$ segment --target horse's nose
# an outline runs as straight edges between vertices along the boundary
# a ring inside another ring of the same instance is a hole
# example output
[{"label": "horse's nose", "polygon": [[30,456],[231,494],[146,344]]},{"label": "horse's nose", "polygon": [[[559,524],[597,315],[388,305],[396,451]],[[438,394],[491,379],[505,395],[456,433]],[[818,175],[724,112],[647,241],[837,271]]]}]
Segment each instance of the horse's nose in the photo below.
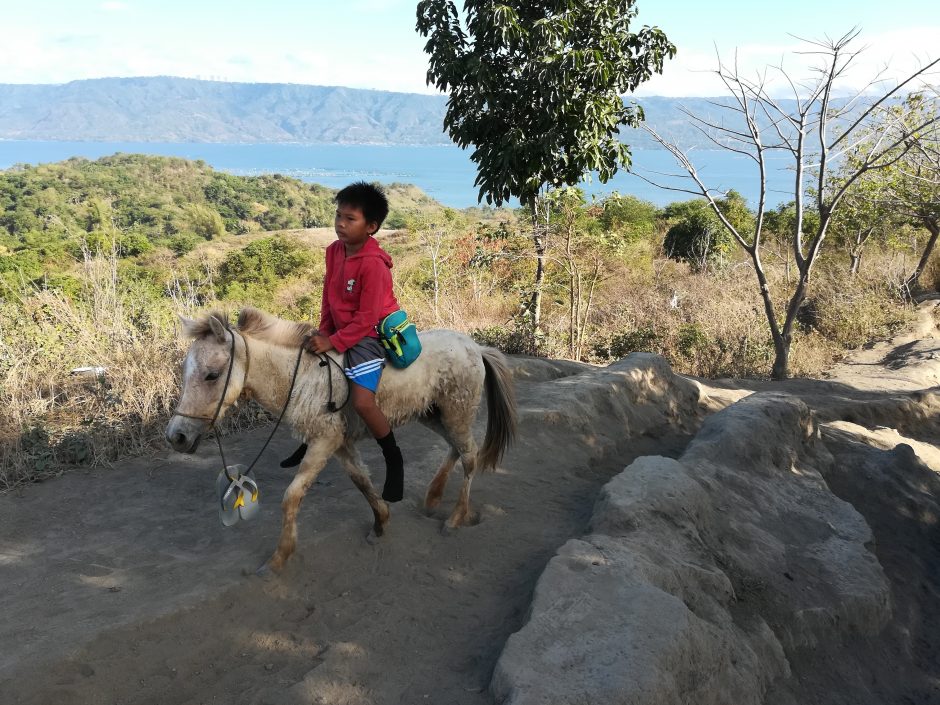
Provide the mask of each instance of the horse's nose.
[{"label": "horse's nose", "polygon": [[175,432],[167,432],[165,436],[168,443],[176,450],[182,450],[188,446],[188,440],[185,434],[179,430]]}]

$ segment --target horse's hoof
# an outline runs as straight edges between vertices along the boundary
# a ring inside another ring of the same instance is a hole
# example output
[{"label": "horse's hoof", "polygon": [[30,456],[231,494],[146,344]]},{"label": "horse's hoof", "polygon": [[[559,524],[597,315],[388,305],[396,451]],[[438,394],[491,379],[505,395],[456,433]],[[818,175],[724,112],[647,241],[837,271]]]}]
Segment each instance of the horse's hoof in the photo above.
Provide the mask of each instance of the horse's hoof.
[{"label": "horse's hoof", "polygon": [[263,577],[271,572],[266,563],[261,566],[253,569],[247,566],[242,568],[242,575],[246,577]]},{"label": "horse's hoof", "polygon": [[459,529],[459,525],[451,525],[450,522],[445,522],[442,526],[440,531],[443,536],[451,536],[457,533]]},{"label": "horse's hoof", "polygon": [[371,545],[376,545],[379,543],[384,532],[377,531],[373,528],[366,537],[366,541]]},{"label": "horse's hoof", "polygon": [[280,571],[272,567],[270,561],[267,561],[254,570],[247,568],[243,569],[243,574],[246,576],[253,576],[265,579],[270,579],[276,577]]}]

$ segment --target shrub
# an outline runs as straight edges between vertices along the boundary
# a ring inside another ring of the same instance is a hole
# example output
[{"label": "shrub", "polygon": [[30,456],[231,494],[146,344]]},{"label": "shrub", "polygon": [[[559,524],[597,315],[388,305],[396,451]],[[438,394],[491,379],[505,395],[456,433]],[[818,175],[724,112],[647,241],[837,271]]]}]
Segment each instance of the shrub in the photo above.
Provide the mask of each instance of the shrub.
[{"label": "shrub", "polygon": [[532,336],[531,330],[520,326],[509,327],[496,325],[475,329],[470,332],[471,337],[480,344],[496,348],[506,354],[538,356],[542,354],[541,348],[544,341],[541,336]]},{"label": "shrub", "polygon": [[667,231],[663,246],[666,253],[671,258],[687,262],[697,270],[701,270],[710,262],[715,262],[732,250],[734,245],[730,235],[708,204],[703,201],[691,201],[686,204],[676,222]]},{"label": "shrub", "polygon": [[168,244],[169,248],[176,256],[181,256],[191,251],[196,248],[200,241],[199,237],[193,233],[183,232],[175,235],[168,239]]},{"label": "shrub", "polygon": [[602,359],[613,360],[620,359],[633,352],[652,352],[661,353],[663,336],[652,328],[647,327],[618,333],[594,346],[594,354]]},{"label": "shrub", "polygon": [[217,287],[221,296],[228,296],[230,288],[236,284],[240,285],[239,297],[247,285],[260,285],[262,289],[270,291],[274,289],[277,282],[310,266],[314,261],[314,255],[303,246],[291,240],[279,237],[272,237],[258,240],[237,251],[228,254],[220,267]]}]

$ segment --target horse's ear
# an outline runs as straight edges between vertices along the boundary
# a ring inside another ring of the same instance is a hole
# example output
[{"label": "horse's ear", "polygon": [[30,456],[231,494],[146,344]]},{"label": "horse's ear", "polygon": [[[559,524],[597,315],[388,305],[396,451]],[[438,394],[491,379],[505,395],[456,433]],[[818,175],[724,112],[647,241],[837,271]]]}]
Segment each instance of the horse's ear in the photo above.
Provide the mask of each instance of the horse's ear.
[{"label": "horse's ear", "polygon": [[228,337],[227,337],[225,325],[214,315],[210,315],[208,318],[209,325],[218,342],[223,343],[227,341]]},{"label": "horse's ear", "polygon": [[181,324],[183,333],[185,337],[193,338],[197,336],[200,325],[196,320],[188,318],[180,314],[178,315]]}]

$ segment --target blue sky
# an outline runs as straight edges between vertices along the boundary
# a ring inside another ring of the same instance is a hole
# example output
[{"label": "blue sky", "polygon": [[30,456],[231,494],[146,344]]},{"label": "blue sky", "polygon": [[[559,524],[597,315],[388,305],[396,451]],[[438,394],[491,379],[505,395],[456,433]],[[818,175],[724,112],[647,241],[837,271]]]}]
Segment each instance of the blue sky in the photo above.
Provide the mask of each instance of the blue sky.
[{"label": "blue sky", "polygon": [[[109,76],[171,75],[231,81],[304,83],[415,92],[433,92],[425,86],[426,58],[422,51],[423,41],[414,30],[416,0],[271,0],[251,3],[232,0],[36,0],[24,2],[5,1],[0,20],[0,83],[60,83],[76,79]],[[713,95],[723,92],[706,71],[715,67],[715,45],[727,61],[736,50],[739,64],[746,71],[781,62],[797,76],[805,69],[791,51],[798,46],[791,34],[813,38],[839,35],[856,25],[862,27],[862,43],[868,46],[850,80],[861,85],[883,68],[890,77],[911,69],[918,59],[935,58],[940,36],[940,11],[935,0],[854,0],[790,0],[778,3],[731,0],[712,2],[681,0],[639,0],[640,15],[637,24],[658,24],[679,47],[679,54],[663,74],[641,88],[640,95]]]}]

